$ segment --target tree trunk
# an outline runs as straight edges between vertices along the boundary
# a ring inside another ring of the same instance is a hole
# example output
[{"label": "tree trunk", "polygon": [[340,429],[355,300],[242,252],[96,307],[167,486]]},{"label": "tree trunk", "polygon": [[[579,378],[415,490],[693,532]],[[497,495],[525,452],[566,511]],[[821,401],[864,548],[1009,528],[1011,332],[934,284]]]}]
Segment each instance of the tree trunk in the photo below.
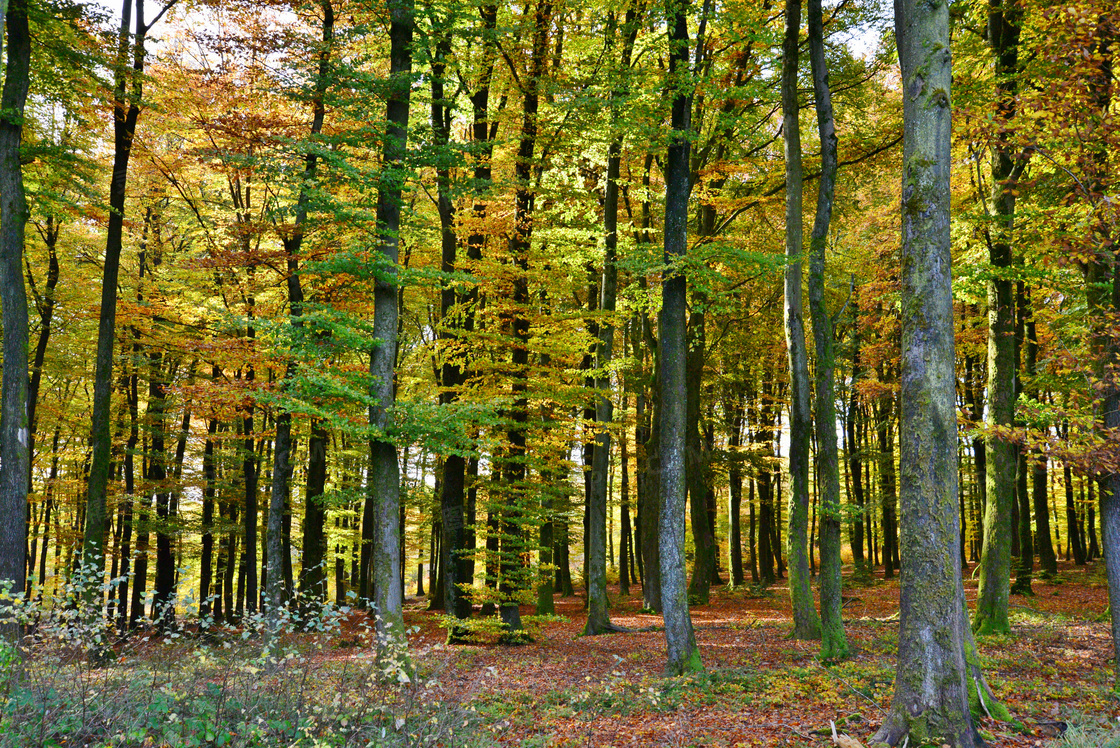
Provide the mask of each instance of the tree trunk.
[{"label": "tree trunk", "polygon": [[879,448],[879,459],[878,464],[881,495],[881,544],[880,553],[885,579],[893,578],[895,569],[896,515],[895,508],[897,501],[893,434],[890,428],[894,409],[893,395],[887,394],[882,396],[876,424]]},{"label": "tree trunk", "polygon": [[660,513],[660,420],[661,406],[657,344],[653,342],[648,317],[642,313],[640,329],[635,335],[646,340],[645,350],[651,354],[653,372],[647,377],[649,397],[639,392],[636,408],[635,441],[638,453],[638,528],[642,575],[643,607],[654,612],[662,612],[659,521]]},{"label": "tree trunk", "polygon": [[369,372],[376,404],[369,406],[369,421],[376,434],[370,441],[370,474],[367,488],[375,504],[375,525],[372,566],[377,629],[382,646],[395,646],[404,642],[402,599],[400,586],[399,533],[400,479],[396,446],[390,438],[391,412],[395,401],[394,372],[397,354],[399,299],[397,287],[402,184],[409,113],[412,62],[411,51],[414,24],[412,0],[388,0],[390,20],[390,76],[386,114],[387,124],[381,162],[394,168],[383,170],[377,203],[378,241],[385,268],[375,285],[373,337],[378,341],[370,355]]},{"label": "tree trunk", "polygon": [[[145,58],[145,41],[150,25],[145,23],[144,0],[124,0],[118,42],[114,91],[114,154],[109,194],[109,203],[94,379],[90,445],[91,449],[82,550],[83,583],[87,602],[99,598],[104,566],[104,541],[106,530],[106,498],[109,479],[111,440],[110,428],[112,375],[119,268],[122,248],[128,166],[142,98]],[[130,45],[130,27],[135,8],[136,32]]]},{"label": "tree trunk", "polygon": [[694,550],[694,565],[688,594],[691,604],[708,605],[711,585],[716,563],[716,550],[707,510],[708,456],[703,446],[701,432],[701,386],[706,350],[704,301],[695,294],[686,332],[686,422],[686,478],[689,500],[689,511]]},{"label": "tree trunk", "polygon": [[[855,506],[850,542],[854,565],[858,568],[863,566],[868,560],[864,552],[864,531],[865,517],[868,507],[863,480],[862,451],[859,424],[861,413],[856,385],[862,375],[862,368],[860,362],[860,341],[858,323],[853,328],[851,385],[850,385],[845,427],[846,446],[852,494]],[[858,320],[858,291],[854,290],[851,302],[853,319]]]},{"label": "tree trunk", "polygon": [[[218,424],[217,418],[209,418],[207,428],[207,436],[205,441],[202,461],[203,483],[203,497],[201,527],[201,547],[199,595],[199,618],[204,626],[209,624],[212,616],[212,577],[214,537],[213,533],[214,519],[214,507],[216,496],[216,476],[214,442]],[[214,377],[220,376],[214,366],[215,372]]]},{"label": "tree trunk", "polygon": [[808,0],[808,24],[810,52],[819,134],[822,145],[821,172],[816,212],[810,244],[809,301],[817,359],[815,389],[816,399],[817,469],[820,476],[821,518],[820,523],[821,571],[820,582],[820,605],[822,632],[821,659],[834,660],[847,657],[850,652],[843,626],[841,604],[841,546],[839,466],[836,432],[833,323],[824,300],[826,246],[833,205],[837,164],[837,142],[824,48],[824,35],[821,0]]},{"label": "tree trunk", "polygon": [[[620,595],[629,596],[631,579],[638,580],[635,576],[632,528],[630,512],[630,480],[628,438],[624,428],[620,433],[619,445],[620,449],[620,522],[619,569]],[[625,388],[624,390],[623,411],[628,407]]]},{"label": "tree trunk", "polygon": [[[609,427],[614,418],[609,368],[613,353],[614,329],[613,317],[617,298],[617,262],[619,187],[622,141],[622,132],[615,127],[619,100],[628,92],[616,86],[611,89],[610,101],[613,132],[609,143],[603,219],[605,250],[600,290],[599,308],[604,314],[596,346],[595,407],[595,420],[598,425],[593,456],[591,491],[589,504],[588,567],[588,615],[584,635],[602,634],[615,630],[609,619],[607,595],[604,540],[608,511],[608,474],[611,439]],[[627,12],[624,25],[620,69],[627,72],[638,29],[635,10],[631,7]],[[612,12],[609,16],[607,33],[613,46],[617,16]]]},{"label": "tree trunk", "polygon": [[1015,405],[1015,307],[1009,271],[1012,266],[1011,234],[1017,189],[1010,181],[1016,169],[1008,124],[1014,119],[1017,112],[1018,45],[1021,23],[1021,10],[1016,3],[991,0],[988,17],[988,36],[994,58],[997,91],[996,114],[1000,127],[992,152],[992,190],[991,201],[996,230],[989,238],[989,259],[993,269],[988,285],[988,391],[986,459],[986,502],[977,605],[972,627],[978,634],[1010,633],[1007,609],[1010,589],[1011,537],[1014,530],[1011,523],[1012,506],[1015,501],[1016,449],[1006,433],[1013,425]]},{"label": "tree trunk", "polygon": [[[732,584],[737,587],[745,584],[742,557],[741,511],[742,487],[742,465],[740,451],[744,417],[743,394],[737,390],[732,393],[733,403],[729,404],[727,411],[730,415],[728,430],[729,472],[729,561],[732,577]],[[753,517],[753,506],[751,510]]]},{"label": "tree trunk", "polygon": [[[7,33],[8,53],[0,102],[0,294],[3,365],[0,399],[0,517],[0,585],[8,584],[10,593],[24,592],[26,577],[27,494],[30,477],[30,452],[27,402],[28,394],[28,312],[23,273],[24,234],[28,213],[24,190],[20,152],[24,109],[28,91],[31,48],[26,0],[10,0],[4,26]],[[20,633],[18,625],[5,623],[0,629],[0,635],[11,642],[17,641]]]},{"label": "tree trunk", "polygon": [[148,402],[146,417],[150,430],[150,446],[148,462],[148,490],[153,493],[156,518],[156,564],[153,601],[153,616],[159,629],[165,631],[173,627],[175,622],[174,593],[175,568],[168,525],[171,519],[170,506],[170,493],[167,485],[166,422],[166,386],[163,380],[164,375],[162,354],[157,348],[149,352],[149,379]]},{"label": "tree trunk", "polygon": [[326,555],[326,508],[323,501],[327,477],[327,450],[329,434],[322,419],[312,418],[308,443],[308,465],[306,481],[304,519],[302,526],[303,563],[299,579],[301,614],[305,624],[312,621],[326,601],[327,590]]},{"label": "tree trunk", "polygon": [[[661,349],[659,359],[661,420],[660,427],[660,510],[659,519],[661,595],[668,655],[665,674],[676,675],[703,669],[689,612],[685,573],[684,545],[686,478],[686,305],[686,276],[679,270],[665,270],[662,280],[662,306],[659,323]],[[689,185],[689,144],[691,96],[685,93],[688,72],[689,40],[687,21],[687,0],[667,0],[666,9],[669,40],[669,84],[672,95],[671,127],[665,173],[664,263],[671,268],[686,256]]]},{"label": "tree trunk", "polygon": [[799,123],[799,106],[797,86],[801,0],[785,0],[785,32],[782,57],[782,127],[784,138],[786,197],[785,216],[785,243],[786,257],[784,311],[790,382],[789,466],[790,486],[787,549],[790,593],[793,616],[793,639],[816,639],[821,637],[821,621],[814,604],[810,581],[808,550],[809,460],[811,426],[810,387],[802,308],[802,286],[803,218],[802,201],[803,173]]},{"label": "tree trunk", "polygon": [[901,0],[896,5],[896,34],[902,69],[904,112],[904,147],[902,203],[902,315],[900,448],[903,557],[898,664],[891,710],[871,742],[920,744],[933,736],[955,748],[969,748],[985,745],[972,721],[965,647],[969,636],[958,550],[959,536],[954,344],[950,244],[950,72],[948,3]]}]

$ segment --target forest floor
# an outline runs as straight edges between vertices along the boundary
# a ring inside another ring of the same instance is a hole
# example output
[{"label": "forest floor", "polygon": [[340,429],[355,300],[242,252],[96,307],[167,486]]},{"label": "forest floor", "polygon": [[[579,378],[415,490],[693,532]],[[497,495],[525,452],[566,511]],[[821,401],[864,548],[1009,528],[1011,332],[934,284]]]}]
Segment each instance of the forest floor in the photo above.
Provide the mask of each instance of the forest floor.
[{"label": "forest floor", "polygon": [[[591,637],[580,636],[585,620],[582,596],[557,599],[557,613],[567,620],[546,623],[533,642],[515,647],[492,645],[445,646],[437,614],[426,612],[422,598],[407,601],[406,622],[414,628],[410,645],[422,667],[437,681],[441,696],[478,712],[486,727],[501,744],[531,746],[832,746],[829,723],[865,742],[879,725],[891,700],[898,632],[898,581],[879,578],[858,586],[844,579],[845,628],[855,653],[850,660],[825,666],[817,659],[818,642],[792,640],[789,594],[781,582],[767,590],[714,588],[710,604],[691,608],[705,673],[686,678],[664,679],[665,649],[660,617],[641,613],[640,586],[633,586],[630,596],[619,596],[617,585],[610,588],[612,622],[635,632]],[[1016,724],[983,719],[981,729],[991,746],[1073,746],[1093,748],[1120,743],[1120,703],[1110,696],[1112,664],[1103,564],[1079,568],[1064,563],[1056,580],[1034,582],[1032,596],[1011,597],[1012,636],[981,637],[978,643],[986,676],[996,696],[1010,709]],[[966,594],[973,603],[977,586],[966,571]]]}]

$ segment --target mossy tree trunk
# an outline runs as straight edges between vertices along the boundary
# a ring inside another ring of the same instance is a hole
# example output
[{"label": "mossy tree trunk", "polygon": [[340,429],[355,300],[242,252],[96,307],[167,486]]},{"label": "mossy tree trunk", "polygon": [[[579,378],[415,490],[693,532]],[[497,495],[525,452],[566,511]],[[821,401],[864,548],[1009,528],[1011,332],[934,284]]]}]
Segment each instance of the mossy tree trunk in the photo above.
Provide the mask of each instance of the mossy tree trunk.
[{"label": "mossy tree trunk", "polygon": [[[1008,618],[1012,532],[1011,516],[1015,493],[1017,450],[1007,433],[1013,424],[1015,404],[1015,309],[1011,274],[1012,260],[1011,237],[1015,205],[1015,187],[1009,183],[1016,169],[1008,133],[1004,127],[996,137],[992,153],[992,210],[995,221],[994,230],[988,232],[989,260],[992,267],[988,288],[988,390],[986,458],[986,498],[977,606],[972,625],[977,633],[1009,633]],[[1009,123],[1016,114],[1018,59],[1021,11],[1015,1],[990,0],[988,34],[994,59],[997,93],[996,114],[1000,123]]]},{"label": "mossy tree trunk", "polygon": [[949,17],[947,0],[900,0],[896,5],[896,34],[902,70],[904,109],[904,150],[902,196],[902,337],[900,379],[901,410],[900,435],[902,576],[898,660],[891,710],[871,742],[896,745],[947,744],[956,748],[984,746],[970,713],[966,647],[969,641],[959,554],[956,385],[951,270],[950,208],[950,84]]}]

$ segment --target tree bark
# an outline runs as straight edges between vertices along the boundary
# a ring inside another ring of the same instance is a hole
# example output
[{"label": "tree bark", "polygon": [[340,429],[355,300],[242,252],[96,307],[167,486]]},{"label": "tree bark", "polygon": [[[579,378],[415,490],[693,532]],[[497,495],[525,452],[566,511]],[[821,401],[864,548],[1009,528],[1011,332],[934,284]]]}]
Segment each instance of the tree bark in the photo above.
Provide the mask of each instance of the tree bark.
[{"label": "tree bark", "polygon": [[903,559],[898,660],[891,710],[871,742],[920,744],[932,740],[959,748],[985,745],[971,718],[966,650],[968,631],[958,548],[959,540],[957,446],[950,222],[950,62],[948,1],[900,0],[895,4],[896,34],[902,70],[904,109],[904,151],[902,193],[902,315],[900,448]]},{"label": "tree bark", "polygon": [[820,546],[821,550],[820,603],[822,634],[821,659],[835,660],[847,657],[850,651],[843,626],[841,604],[841,546],[839,464],[836,433],[834,366],[835,360],[833,323],[824,300],[826,248],[834,198],[837,163],[837,141],[824,47],[824,33],[821,0],[808,0],[808,27],[811,63],[819,133],[822,146],[820,178],[816,213],[810,243],[809,301],[817,359],[815,389],[816,398],[817,470],[820,477]]},{"label": "tree bark", "polygon": [[[0,399],[0,518],[0,586],[7,585],[10,593],[24,592],[26,581],[27,494],[30,477],[30,453],[28,409],[28,308],[23,273],[24,232],[28,215],[20,157],[23,117],[29,84],[31,48],[26,0],[10,0],[4,24],[7,35],[8,53],[0,102],[0,298],[3,332],[3,366]],[[13,642],[19,639],[19,625],[5,620],[0,626],[0,635]]]},{"label": "tree bark", "polygon": [[[609,427],[614,418],[609,367],[613,356],[614,326],[613,317],[617,300],[617,263],[619,188],[622,142],[622,133],[616,126],[619,100],[628,92],[617,83],[610,93],[612,133],[608,151],[603,220],[605,250],[600,289],[599,309],[604,313],[596,346],[595,405],[596,430],[589,508],[588,616],[584,631],[585,636],[606,633],[616,629],[610,622],[606,589],[605,539],[608,510],[608,475],[611,438]],[[623,40],[619,69],[628,72],[638,28],[635,10],[631,7],[626,14],[622,32]],[[617,22],[615,14],[611,12],[608,22],[609,45],[613,46]]]},{"label": "tree bark", "polygon": [[736,387],[731,396],[732,402],[728,404],[729,421],[728,428],[729,474],[729,561],[732,577],[732,584],[737,587],[745,583],[742,556],[741,509],[742,491],[742,466],[740,450],[742,439],[742,432],[744,425],[744,409],[742,393]]},{"label": "tree bark", "polygon": [[313,621],[326,601],[327,588],[326,557],[326,508],[323,503],[327,477],[327,449],[329,441],[329,434],[322,419],[312,418],[308,443],[308,468],[306,477],[304,519],[302,527],[303,562],[299,578],[301,617],[305,623]]},{"label": "tree bark", "polygon": [[802,0],[785,0],[785,33],[782,50],[782,127],[784,139],[786,195],[785,218],[785,246],[786,258],[784,306],[790,385],[789,468],[790,482],[787,548],[790,593],[793,616],[793,639],[817,639],[821,637],[821,621],[813,602],[808,555],[809,463],[811,426],[810,389],[802,306],[803,200],[803,173],[799,123],[798,78],[798,53]]},{"label": "tree bark", "polygon": [[977,604],[972,626],[978,634],[1009,633],[1008,604],[1010,589],[1011,535],[1015,530],[1011,524],[1012,505],[1015,500],[1017,449],[1010,439],[1015,407],[1015,307],[1010,271],[1012,267],[1011,233],[1013,228],[1016,188],[1010,182],[1015,169],[1012,148],[1006,126],[1016,115],[1018,48],[1022,12],[1015,0],[989,0],[988,36],[994,58],[997,93],[996,114],[1001,127],[992,150],[992,206],[996,224],[988,239],[992,276],[988,283],[988,392],[986,458],[986,501]]},{"label": "tree bark", "polygon": [[[98,599],[104,568],[104,542],[107,525],[106,500],[109,477],[111,442],[111,392],[118,278],[123,239],[123,227],[128,166],[140,108],[145,60],[145,39],[149,26],[144,23],[144,0],[124,0],[117,53],[117,73],[114,88],[114,154],[109,199],[109,205],[96,356],[90,443],[91,450],[81,564],[85,597],[88,603]],[[134,7],[136,20],[136,34],[130,46],[130,28]]]},{"label": "tree bark", "polygon": [[369,422],[377,432],[370,442],[370,471],[368,490],[375,506],[375,526],[372,561],[374,594],[379,640],[383,646],[396,646],[404,643],[402,597],[400,583],[399,529],[400,483],[397,450],[391,435],[391,413],[395,402],[394,371],[397,354],[398,320],[398,260],[402,186],[410,100],[412,59],[411,50],[414,24],[412,0],[387,0],[390,19],[390,74],[386,115],[387,125],[382,151],[383,169],[377,203],[378,242],[383,266],[375,285],[373,337],[379,341],[371,351],[369,368],[375,403],[369,410]]},{"label": "tree bark", "polygon": [[672,102],[671,127],[665,172],[664,261],[667,267],[662,278],[662,306],[659,323],[660,349],[659,363],[661,415],[660,432],[660,510],[659,519],[661,594],[667,649],[666,675],[678,675],[703,669],[689,612],[685,572],[684,546],[686,477],[686,276],[677,266],[687,253],[687,225],[689,185],[689,143],[691,98],[688,65],[689,37],[687,22],[687,0],[667,0],[666,9],[669,43],[669,80]]}]

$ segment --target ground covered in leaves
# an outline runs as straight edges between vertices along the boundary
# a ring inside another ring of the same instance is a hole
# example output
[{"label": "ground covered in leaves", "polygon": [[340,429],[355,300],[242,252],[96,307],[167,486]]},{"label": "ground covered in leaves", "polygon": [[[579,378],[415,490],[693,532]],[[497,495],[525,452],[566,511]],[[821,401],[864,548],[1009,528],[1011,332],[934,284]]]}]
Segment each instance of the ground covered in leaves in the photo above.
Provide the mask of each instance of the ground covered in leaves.
[{"label": "ground covered in leaves", "polygon": [[[410,645],[424,671],[438,683],[435,691],[476,711],[497,743],[526,746],[831,746],[830,721],[864,743],[879,725],[891,698],[897,642],[898,580],[875,579],[857,587],[845,579],[845,628],[856,653],[850,660],[825,665],[816,659],[818,643],[788,639],[792,621],[787,589],[779,585],[766,589],[715,589],[711,603],[691,610],[706,673],[682,679],[664,679],[665,649],[660,617],[641,612],[640,587],[625,597],[611,589],[611,621],[635,631],[596,637],[580,637],[585,618],[582,596],[557,600],[557,613],[567,620],[545,623],[533,642],[515,647],[492,645],[447,646],[436,615],[424,610],[424,600],[412,600],[406,618],[413,631]],[[991,746],[1067,746],[1100,748],[1120,743],[1120,703],[1110,695],[1112,669],[1103,565],[1086,569],[1065,565],[1055,581],[1034,581],[1034,595],[1011,597],[1012,636],[982,637],[978,643],[989,684],[1017,721],[1011,724],[983,719],[981,729]],[[977,584],[966,576],[966,592],[973,603]]]}]

